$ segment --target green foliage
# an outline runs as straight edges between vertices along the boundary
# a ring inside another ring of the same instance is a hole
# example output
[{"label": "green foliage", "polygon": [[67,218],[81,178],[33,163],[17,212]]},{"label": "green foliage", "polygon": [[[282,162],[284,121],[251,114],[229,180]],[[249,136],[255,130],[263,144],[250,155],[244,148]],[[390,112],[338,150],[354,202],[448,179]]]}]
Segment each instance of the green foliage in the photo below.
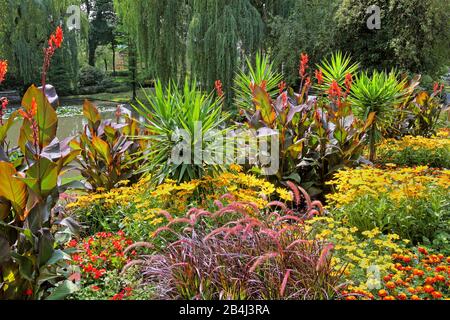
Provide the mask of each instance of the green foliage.
[{"label": "green foliage", "polygon": [[78,151],[71,151],[66,142],[61,142],[56,138],[57,120],[56,113],[40,90],[33,86],[26,93],[22,102],[24,119],[20,129],[19,146],[23,156],[12,164],[6,159],[0,159],[0,241],[1,245],[0,280],[3,284],[0,293],[0,297],[8,299],[24,299],[24,292],[30,292],[29,296],[36,298],[50,298],[70,293],[76,289],[67,282],[58,283],[68,277],[71,272],[65,262],[71,258],[59,248],[70,239],[71,234],[77,230],[76,223],[70,219],[61,220],[51,215],[60,194],[74,185],[61,183],[61,176],[68,170],[68,166],[77,155]]},{"label": "green foliage", "polygon": [[[213,98],[212,94],[206,94],[196,89],[196,82],[186,79],[184,86],[180,87],[172,82],[165,90],[160,80],[156,82],[154,93],[147,97],[147,105],[139,101],[139,106],[132,106],[145,121],[141,123],[151,135],[140,137],[148,142],[148,148],[137,161],[146,160],[146,165],[140,170],[152,173],[154,180],[161,184],[167,178],[174,179],[180,182],[200,178],[206,174],[223,171],[223,165],[215,164],[202,154],[206,150],[222,154],[223,145],[218,144],[217,141],[223,141],[228,129],[222,128],[229,115],[222,112],[222,101]],[[197,140],[201,138],[201,146]],[[177,162],[175,158],[182,158]]]},{"label": "green foliage", "polygon": [[416,166],[425,165],[436,168],[450,168],[450,139],[429,138],[406,136],[401,139],[401,140],[389,139],[381,144],[379,148],[379,154],[378,161],[385,164],[390,163],[402,166]]},{"label": "green foliage", "polygon": [[120,123],[121,113],[120,109],[115,123],[111,120],[102,120],[97,108],[92,104],[86,100],[83,107],[83,114],[87,121],[84,131],[76,138],[70,142],[71,149],[78,151],[80,155],[77,160],[81,167],[80,172],[86,180],[89,188],[95,191],[99,188],[109,190],[115,187],[121,181],[131,179],[136,172],[136,164],[132,164],[133,155],[140,151],[141,145],[139,141],[131,139],[139,134],[138,123],[127,115],[124,124]]},{"label": "green foliage", "polygon": [[[339,98],[339,102],[329,100],[326,86],[317,86],[320,91],[318,99],[314,101],[308,98],[309,86],[305,84],[300,90],[300,94],[295,93],[291,88],[281,93],[276,99],[272,99],[263,87],[255,85],[247,100],[253,102],[253,109],[244,111],[249,126],[256,129],[266,128],[271,130],[275,130],[279,133],[280,169],[277,175],[278,181],[293,180],[303,185],[311,194],[316,195],[323,191],[325,182],[333,172],[345,166],[351,166],[357,162],[362,154],[365,143],[364,139],[367,129],[374,123],[374,112],[369,113],[367,118],[362,121],[357,120],[354,116],[346,97]],[[344,66],[337,69],[347,71],[353,71],[357,66],[349,67],[346,61]],[[337,60],[342,57],[338,53]]]},{"label": "green foliage", "polygon": [[450,236],[449,212],[450,206],[450,199],[447,189],[440,187],[429,187],[426,191],[427,197],[405,198],[399,202],[393,201],[387,194],[380,194],[376,196],[370,194],[359,196],[350,203],[334,210],[332,214],[344,219],[351,226],[355,226],[361,231],[368,231],[378,227],[382,232],[398,234],[402,239],[408,239],[416,243],[432,242],[445,235]]},{"label": "green foliage", "polygon": [[[298,0],[294,1],[284,0],[278,0],[276,5],[280,11],[272,15],[268,14],[269,18],[267,25],[269,31],[268,40],[269,46],[268,51],[272,54],[276,66],[279,70],[283,70],[284,80],[293,85],[298,83],[298,58],[302,52],[308,52],[312,60],[312,65],[319,62],[329,54],[336,46],[335,40],[336,34],[333,18],[335,11],[342,0]],[[344,48],[341,50],[348,50]]]},{"label": "green foliage", "polygon": [[440,116],[444,108],[439,95],[439,91],[430,95],[426,92],[419,92],[413,101],[408,105],[407,109],[412,115],[412,121],[408,121],[408,130],[414,135],[429,137],[435,134],[438,127]]},{"label": "green foliage", "polygon": [[359,63],[352,63],[350,56],[339,51],[332,54],[331,59],[324,59],[317,68],[323,73],[323,84],[319,86],[321,90],[326,90],[330,88],[331,84],[335,81],[340,85],[338,86],[344,87],[345,81],[345,77],[349,74],[356,76],[359,68]]},{"label": "green foliage", "polygon": [[114,5],[115,9],[131,39],[136,43],[138,49],[139,55],[145,66],[146,72],[156,78],[161,78],[164,83],[172,79],[179,79],[184,76],[186,68],[185,64],[186,48],[186,32],[189,16],[189,8],[184,1],[170,0],[166,1],[150,0],[115,0]]},{"label": "green foliage", "polygon": [[275,71],[272,63],[270,63],[268,57],[257,53],[254,66],[248,58],[247,61],[247,70],[241,70],[236,77],[234,82],[234,86],[236,102],[235,102],[237,106],[245,110],[250,110],[254,107],[252,99],[251,85],[264,86],[271,99],[275,98],[279,91],[278,86],[282,80],[282,75]]},{"label": "green foliage", "polygon": [[[58,1],[52,0],[30,1],[8,0],[6,4],[1,6],[6,15],[4,22],[6,27],[0,31],[0,42],[6,58],[10,64],[12,74],[19,80],[21,84],[39,83],[42,64],[43,47],[45,44],[41,39],[46,39],[48,34],[56,28],[64,18],[67,8],[71,5],[76,5],[81,2],[78,0],[73,1],[65,0]],[[64,64],[67,70],[76,70],[78,61],[77,43],[74,36],[68,36],[70,32],[65,27],[65,23],[63,23],[64,32],[66,37],[72,38],[74,42],[70,42],[66,41],[63,45],[64,59],[58,59],[56,62]]]},{"label": "green foliage", "polygon": [[80,69],[79,80],[79,86],[84,87],[93,86],[97,86],[101,84],[105,77],[105,75],[100,69],[93,67],[89,65],[85,65]]},{"label": "green foliage", "polygon": [[[361,62],[363,67],[381,70],[395,67],[400,70],[415,73],[429,74],[435,77],[443,73],[443,69],[449,63],[450,49],[448,45],[450,38],[450,30],[447,25],[450,18],[450,5],[449,1],[433,0],[343,0],[336,14],[337,33],[337,43],[342,50],[348,51]],[[365,12],[372,4],[381,7],[381,30],[370,30],[365,23],[371,14]]]},{"label": "green foliage", "polygon": [[366,120],[371,113],[375,114],[374,120],[370,127],[370,134],[369,138],[370,150],[370,160],[374,162],[376,154],[376,145],[377,137],[383,134],[386,129],[392,124],[396,110],[394,106],[402,101],[404,92],[405,82],[397,80],[397,74],[393,72],[389,73],[374,71],[371,77],[365,71],[358,75],[356,80],[351,89],[351,95],[349,99],[352,105],[352,110],[359,119]]}]

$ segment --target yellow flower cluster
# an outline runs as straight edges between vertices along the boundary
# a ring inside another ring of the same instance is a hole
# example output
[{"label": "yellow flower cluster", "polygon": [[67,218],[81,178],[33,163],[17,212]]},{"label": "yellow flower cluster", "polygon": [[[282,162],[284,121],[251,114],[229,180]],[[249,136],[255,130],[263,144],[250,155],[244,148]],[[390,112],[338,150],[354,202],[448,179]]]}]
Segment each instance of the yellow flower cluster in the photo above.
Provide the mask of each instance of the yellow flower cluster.
[{"label": "yellow flower cluster", "polygon": [[381,155],[388,152],[400,152],[408,148],[416,151],[422,149],[427,150],[432,153],[439,149],[450,149],[450,139],[447,139],[448,132],[443,131],[438,131],[438,137],[432,138],[427,138],[419,136],[415,137],[411,136],[405,136],[400,140],[392,139],[388,139],[383,142],[379,147],[379,151]]},{"label": "yellow flower cluster", "polygon": [[439,138],[445,138],[450,139],[450,128],[442,128],[438,130],[436,136]]},{"label": "yellow flower cluster", "polygon": [[334,253],[332,262],[336,271],[344,270],[344,274],[352,283],[350,290],[366,290],[368,286],[375,285],[371,282],[377,281],[371,277],[370,271],[374,268],[382,274],[391,271],[393,266],[392,253],[400,254],[406,252],[403,244],[408,242],[404,240],[400,241],[399,236],[395,234],[384,235],[377,229],[363,232],[362,236],[356,237],[358,229],[354,227],[348,227],[345,223],[330,217],[317,217],[306,222],[307,230],[317,239],[327,241],[334,243]]},{"label": "yellow flower cluster", "polygon": [[359,169],[348,169],[339,171],[328,184],[334,186],[335,192],[327,195],[328,204],[339,208],[354,201],[358,197],[364,195],[369,195],[378,198],[380,194],[387,194],[393,201],[398,202],[404,199],[426,197],[429,193],[425,192],[428,188],[436,186],[448,189],[450,185],[450,170],[443,170],[431,169],[426,166],[419,166],[414,168],[384,169],[380,169],[372,167],[366,167]]},{"label": "yellow flower cluster", "polygon": [[120,206],[125,208],[134,205],[136,213],[131,218],[143,221],[150,221],[154,224],[160,224],[163,220],[159,211],[165,210],[174,215],[181,214],[193,206],[199,206],[206,207],[214,201],[220,199],[223,195],[227,194],[237,201],[245,201],[254,203],[261,208],[265,207],[271,199],[281,199],[288,202],[293,200],[292,192],[282,188],[276,188],[272,183],[254,176],[235,171],[236,172],[227,172],[215,177],[208,176],[202,179],[179,184],[175,181],[170,180],[152,189],[149,178],[145,178],[135,185],[122,187],[105,192],[80,195],[75,202],[68,204],[66,208],[86,208],[94,204],[100,205],[106,209]]}]

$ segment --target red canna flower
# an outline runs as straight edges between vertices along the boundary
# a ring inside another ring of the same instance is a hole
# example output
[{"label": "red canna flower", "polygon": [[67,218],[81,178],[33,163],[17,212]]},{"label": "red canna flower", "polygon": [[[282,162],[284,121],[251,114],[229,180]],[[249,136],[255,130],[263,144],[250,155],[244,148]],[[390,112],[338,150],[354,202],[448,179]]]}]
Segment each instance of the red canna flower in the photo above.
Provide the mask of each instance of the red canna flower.
[{"label": "red canna flower", "polygon": [[266,79],[265,81],[264,79],[261,83],[260,87],[265,91],[266,91],[267,83]]},{"label": "red canna flower", "polygon": [[345,80],[346,94],[349,94],[352,86],[353,80],[353,75],[350,73],[348,73],[347,75],[346,73]]},{"label": "red canna flower", "polygon": [[317,80],[319,85],[321,85],[323,82],[323,72],[320,70],[316,70],[315,72],[315,76]]},{"label": "red canna flower", "polygon": [[301,54],[300,63],[300,67],[299,72],[300,76],[302,79],[305,78],[307,69],[308,69],[308,65],[309,59],[308,55],[304,53]]},{"label": "red canna flower", "polygon": [[329,95],[331,100],[340,99],[340,98],[342,94],[341,89],[338,83],[334,80],[333,81],[328,92]]},{"label": "red canna flower", "polygon": [[5,60],[0,60],[0,83],[2,83],[4,81],[6,73],[7,73],[8,67],[8,62]]},{"label": "red canna flower", "polygon": [[433,91],[435,95],[438,93],[439,89],[439,83],[437,82],[434,83]]},{"label": "red canna flower", "polygon": [[61,27],[59,26],[58,26],[55,33],[54,39],[54,43],[58,49],[59,47],[60,49],[63,39],[63,31]]},{"label": "red canna flower", "polygon": [[281,94],[282,102],[282,107],[283,111],[287,106],[287,103],[288,99],[287,94],[288,93],[284,92]]},{"label": "red canna flower", "polygon": [[222,98],[224,96],[223,87],[221,80],[216,80],[215,83],[215,88],[217,93],[220,98]]},{"label": "red canna flower", "polygon": [[5,113],[7,106],[9,102],[7,98],[1,97],[3,98],[0,98],[1,103],[0,114],[0,125],[3,125],[3,114]]},{"label": "red canna flower", "polygon": [[282,93],[286,88],[286,83],[283,81],[281,81],[278,85],[280,95],[281,93],[282,95]]},{"label": "red canna flower", "polygon": [[306,90],[310,87],[311,83],[311,78],[309,77],[307,77],[305,81],[305,86],[307,89]]}]

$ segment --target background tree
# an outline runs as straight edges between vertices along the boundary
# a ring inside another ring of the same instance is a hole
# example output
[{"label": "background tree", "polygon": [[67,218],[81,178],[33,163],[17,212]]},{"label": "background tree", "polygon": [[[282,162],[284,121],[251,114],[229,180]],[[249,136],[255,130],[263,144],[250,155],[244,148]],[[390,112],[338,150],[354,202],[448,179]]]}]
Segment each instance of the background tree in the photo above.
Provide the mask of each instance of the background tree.
[{"label": "background tree", "polygon": [[96,50],[99,45],[103,45],[110,44],[115,47],[114,32],[117,21],[116,14],[114,8],[114,0],[84,0],[85,8],[89,18],[90,23],[89,24],[88,49],[88,64],[95,67]]},{"label": "background tree", "polygon": [[220,79],[230,95],[234,77],[237,70],[243,63],[246,56],[253,56],[261,47],[264,36],[264,24],[260,13],[250,0],[223,1],[219,0],[195,0],[192,7],[192,17],[189,24],[188,39],[188,55],[191,73],[197,77],[203,88],[211,89],[216,79]]},{"label": "background tree", "polygon": [[[1,23],[0,40],[2,44],[2,56],[9,61],[10,73],[17,81],[15,86],[23,88],[32,83],[39,84],[42,64],[43,49],[49,34],[59,25],[63,25],[65,37],[71,41],[64,41],[61,53],[58,53],[53,62],[55,67],[61,63],[66,65],[62,67],[66,70],[69,82],[68,85],[72,86],[76,83],[78,56],[78,44],[76,36],[70,34],[76,31],[69,32],[65,27],[64,18],[68,7],[79,2],[70,0],[52,0],[30,1],[10,0],[1,5],[2,10],[0,15],[6,16]],[[54,72],[52,81],[56,83],[60,82]],[[61,54],[65,55],[63,59],[57,57]]]},{"label": "background tree", "polygon": [[335,44],[334,40],[335,36],[333,17],[341,0],[302,0],[292,1],[284,0],[284,6],[290,6],[289,14],[282,12],[276,15],[269,21],[271,51],[276,66],[283,71],[286,80],[291,84],[295,84],[298,80],[298,70],[300,54],[304,52],[309,54],[310,60],[310,65],[312,67],[335,49]]},{"label": "background tree", "polygon": [[[362,67],[375,68],[381,70],[395,67],[401,70],[417,73],[427,74],[436,77],[443,72],[443,67],[450,62],[450,29],[448,24],[450,20],[450,2],[439,0],[343,0],[336,15],[338,44],[342,50],[350,51],[355,59],[362,62]],[[381,9],[381,30],[369,30],[366,23],[370,15],[366,11],[370,5],[378,5]]]},{"label": "background tree", "polygon": [[190,10],[187,1],[183,0],[115,0],[114,2],[117,13],[121,17],[124,29],[135,42],[138,53],[143,63],[143,67],[146,77],[157,77],[166,82],[170,79],[179,79],[186,73],[186,39],[187,25],[190,14]]}]

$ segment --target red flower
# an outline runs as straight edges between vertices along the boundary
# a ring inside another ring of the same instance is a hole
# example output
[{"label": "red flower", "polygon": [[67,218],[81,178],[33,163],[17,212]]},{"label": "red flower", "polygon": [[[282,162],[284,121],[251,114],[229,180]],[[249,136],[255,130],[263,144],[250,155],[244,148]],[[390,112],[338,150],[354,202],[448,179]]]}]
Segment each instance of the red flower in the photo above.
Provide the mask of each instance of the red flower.
[{"label": "red flower", "polygon": [[61,27],[59,25],[56,30],[55,35],[54,43],[58,49],[59,47],[60,49],[63,39],[63,31]]},{"label": "red flower", "polygon": [[33,294],[33,290],[29,288],[24,291],[24,295],[28,296],[32,296]]},{"label": "red flower", "polygon": [[305,81],[305,87],[308,88],[309,88],[311,84],[311,80],[310,77],[307,77]]},{"label": "red flower", "polygon": [[267,83],[266,79],[265,81],[264,79],[261,83],[260,87],[265,91],[266,91]]},{"label": "red flower", "polygon": [[317,80],[319,85],[321,85],[323,82],[323,72],[320,70],[316,70],[315,72],[315,76]]},{"label": "red flower", "polygon": [[220,98],[222,98],[224,96],[223,87],[221,80],[216,80],[215,83],[215,88],[217,93]]},{"label": "red flower", "polygon": [[351,73],[347,73],[349,74],[346,74],[345,79],[345,86],[347,90],[346,92],[347,94],[350,93],[351,88],[353,80],[353,75]]},{"label": "red flower", "polygon": [[99,291],[100,289],[101,288],[97,286],[93,286],[90,288],[94,291]]},{"label": "red flower", "polygon": [[122,292],[117,294],[116,294],[110,299],[113,300],[123,300],[124,296],[124,293]]},{"label": "red flower", "polygon": [[300,62],[300,66],[299,73],[301,78],[303,79],[306,75],[306,70],[308,69],[308,65],[309,59],[308,55],[304,53],[301,54]]},{"label": "red flower", "polygon": [[0,60],[0,83],[2,83],[4,81],[6,73],[7,73],[8,67],[8,62],[5,60]]},{"label": "red flower", "polygon": [[288,99],[287,94],[288,93],[284,92],[281,94],[282,102],[282,107],[283,111],[287,106],[287,103]]},{"label": "red flower", "polygon": [[286,83],[283,81],[281,81],[278,85],[280,95],[281,94],[283,93],[283,92],[286,88]]},{"label": "red flower", "polygon": [[338,83],[334,80],[333,81],[328,92],[329,95],[331,100],[340,99],[340,98],[342,94],[341,89]]}]

